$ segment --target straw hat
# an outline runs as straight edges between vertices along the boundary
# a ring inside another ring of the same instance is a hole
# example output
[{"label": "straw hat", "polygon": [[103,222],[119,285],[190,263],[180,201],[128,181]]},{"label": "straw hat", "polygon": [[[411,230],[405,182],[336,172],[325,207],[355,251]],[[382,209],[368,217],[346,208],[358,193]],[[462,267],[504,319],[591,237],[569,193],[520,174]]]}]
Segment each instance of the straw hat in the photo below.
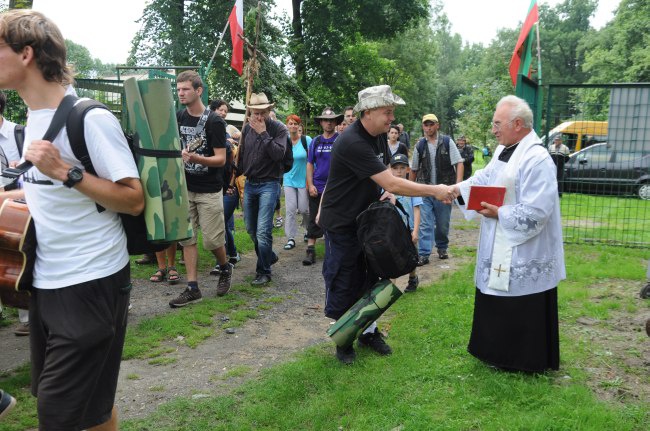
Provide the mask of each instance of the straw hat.
[{"label": "straw hat", "polygon": [[251,96],[247,108],[256,109],[262,109],[273,108],[275,105],[275,103],[270,103],[267,97],[264,93],[251,93]]}]

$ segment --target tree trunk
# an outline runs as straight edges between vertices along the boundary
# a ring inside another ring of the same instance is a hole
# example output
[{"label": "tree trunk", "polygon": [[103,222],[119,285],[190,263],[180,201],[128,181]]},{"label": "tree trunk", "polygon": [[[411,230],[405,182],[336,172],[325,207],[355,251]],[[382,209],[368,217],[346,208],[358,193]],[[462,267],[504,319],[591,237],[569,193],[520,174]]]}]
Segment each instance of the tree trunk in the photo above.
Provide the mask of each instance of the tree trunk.
[{"label": "tree trunk", "polygon": [[[304,91],[307,91],[306,67],[304,51],[304,42],[302,26],[301,7],[302,0],[292,0],[292,28],[293,32],[291,44],[296,48],[290,50],[294,66],[295,64],[296,81],[300,89]],[[308,114],[306,106],[300,106],[300,114],[303,118]]]}]

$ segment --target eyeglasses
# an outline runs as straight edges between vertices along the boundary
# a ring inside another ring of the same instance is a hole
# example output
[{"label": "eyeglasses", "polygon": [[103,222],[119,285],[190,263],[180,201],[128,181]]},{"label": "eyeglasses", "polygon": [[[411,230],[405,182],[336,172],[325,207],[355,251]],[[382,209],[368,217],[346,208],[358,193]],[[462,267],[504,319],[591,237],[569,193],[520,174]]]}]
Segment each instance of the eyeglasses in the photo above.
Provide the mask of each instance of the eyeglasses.
[{"label": "eyeglasses", "polygon": [[[490,123],[492,131],[493,130],[499,131],[501,129],[502,125],[503,124],[497,121],[498,122],[492,122]],[[510,124],[514,122],[516,120],[514,119],[504,123],[506,124]]]}]

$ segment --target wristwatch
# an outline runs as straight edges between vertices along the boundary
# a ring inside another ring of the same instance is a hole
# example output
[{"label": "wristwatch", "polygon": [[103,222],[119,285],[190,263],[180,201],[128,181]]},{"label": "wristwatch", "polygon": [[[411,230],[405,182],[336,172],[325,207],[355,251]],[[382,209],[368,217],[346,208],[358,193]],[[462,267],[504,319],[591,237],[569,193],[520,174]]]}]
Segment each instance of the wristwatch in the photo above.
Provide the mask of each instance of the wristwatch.
[{"label": "wristwatch", "polygon": [[67,180],[62,184],[69,188],[73,187],[78,183],[82,181],[83,177],[83,171],[79,168],[75,166],[71,167],[67,174]]}]

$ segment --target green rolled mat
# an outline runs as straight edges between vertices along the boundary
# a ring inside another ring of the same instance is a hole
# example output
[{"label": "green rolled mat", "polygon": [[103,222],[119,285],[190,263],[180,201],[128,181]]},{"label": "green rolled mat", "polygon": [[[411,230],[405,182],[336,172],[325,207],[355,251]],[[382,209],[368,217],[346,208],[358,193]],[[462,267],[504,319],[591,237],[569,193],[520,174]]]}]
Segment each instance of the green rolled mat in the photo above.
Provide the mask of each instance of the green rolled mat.
[{"label": "green rolled mat", "polygon": [[[169,158],[159,157],[157,161],[164,218],[165,239],[170,240],[180,240],[192,237],[193,233],[192,225],[189,216],[189,205],[186,180],[183,160],[179,157],[173,157]],[[149,123],[155,149],[166,151],[181,151],[181,144],[174,103],[169,79],[148,79],[138,81],[138,85]]]},{"label": "green rolled mat", "polygon": [[[150,241],[170,242],[189,238],[193,233],[189,218],[187,189],[182,161],[181,157],[157,157],[139,155],[138,160],[138,168],[145,193],[145,218],[147,226],[147,236]],[[180,151],[180,141],[169,81],[164,79],[138,81],[134,78],[129,78],[124,83],[130,125],[138,135],[140,148],[147,150],[161,150]]]},{"label": "green rolled mat", "polygon": [[376,320],[404,293],[399,289],[389,280],[380,280],[340,318],[328,329],[327,333],[338,346],[343,347],[351,345],[354,341],[370,324]]},{"label": "green rolled mat", "polygon": [[[144,212],[147,229],[147,237],[149,241],[165,240],[165,234],[164,217],[160,183],[156,158],[147,156],[138,156],[137,165],[145,197],[145,207]],[[151,149],[155,148],[146,112],[136,79],[131,77],[124,82],[124,87],[129,118],[129,123],[133,130],[138,136],[137,146],[146,149]]]}]

